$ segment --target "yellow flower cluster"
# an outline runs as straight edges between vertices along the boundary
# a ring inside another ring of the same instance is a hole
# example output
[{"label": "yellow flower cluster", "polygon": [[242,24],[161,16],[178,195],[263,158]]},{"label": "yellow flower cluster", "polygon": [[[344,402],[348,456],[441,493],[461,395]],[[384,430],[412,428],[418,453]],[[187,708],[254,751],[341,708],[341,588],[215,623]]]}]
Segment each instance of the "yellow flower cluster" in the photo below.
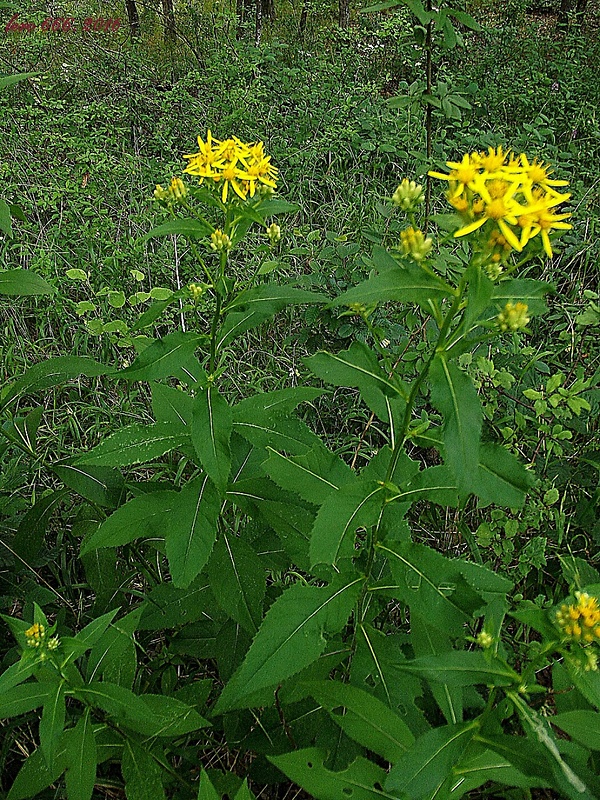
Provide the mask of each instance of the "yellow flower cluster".
[{"label": "yellow flower cluster", "polygon": [[584,592],[575,592],[576,603],[562,604],[556,614],[555,619],[557,625],[565,636],[571,640],[583,643],[600,642],[600,609],[597,598]]},{"label": "yellow flower cluster", "polygon": [[224,140],[213,139],[211,132],[208,129],[206,142],[198,135],[199,152],[183,156],[190,161],[183,172],[200,177],[200,184],[206,179],[222,185],[221,198],[223,203],[226,202],[230,187],[242,200],[254,196],[258,186],[262,185],[272,190],[276,189],[277,170],[270,162],[270,156],[265,155],[263,142],[243,143],[236,137]]},{"label": "yellow flower cluster", "polygon": [[[469,234],[490,223],[491,232],[496,231],[501,235],[504,243],[514,250],[521,251],[530,240],[540,233],[545,251],[549,258],[553,255],[549,234],[554,229],[568,229],[573,227],[564,221],[570,214],[555,214],[554,209],[570,198],[570,194],[559,193],[556,188],[568,185],[568,181],[551,179],[549,166],[535,160],[531,162],[524,153],[516,156],[500,147],[485,151],[465,154],[460,162],[448,162],[449,174],[431,171],[429,175],[449,182],[448,200],[466,222],[454,235],[458,237]],[[496,239],[491,244],[497,256],[500,242]]]},{"label": "yellow flower cluster", "polygon": [[59,641],[57,637],[52,637],[48,639],[45,626],[39,623],[35,623],[25,631],[26,643],[28,647],[51,651],[55,650],[59,645]]}]

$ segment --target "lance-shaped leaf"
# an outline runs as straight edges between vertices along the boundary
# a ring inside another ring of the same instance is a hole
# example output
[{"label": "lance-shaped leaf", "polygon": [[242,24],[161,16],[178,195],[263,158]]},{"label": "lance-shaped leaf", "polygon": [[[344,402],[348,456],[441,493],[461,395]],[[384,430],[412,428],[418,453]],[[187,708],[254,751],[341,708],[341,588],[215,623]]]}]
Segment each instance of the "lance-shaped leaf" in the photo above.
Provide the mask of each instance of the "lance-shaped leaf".
[{"label": "lance-shaped leaf", "polygon": [[239,402],[234,408],[234,415],[236,419],[248,418],[253,414],[262,414],[266,412],[270,412],[287,415],[291,415],[301,403],[313,401],[322,395],[324,390],[310,387],[299,386],[255,394]]},{"label": "lance-shaped leaf", "polygon": [[179,501],[179,496],[176,492],[160,491],[137,496],[119,508],[83,542],[81,550],[82,554],[98,548],[120,546],[140,538],[154,536],[164,537],[169,527],[168,519],[176,508]]},{"label": "lance-shaped leaf", "polygon": [[91,800],[96,777],[97,757],[97,750],[89,708],[82,715],[67,741],[66,751],[67,763],[66,782],[67,792],[69,800]]},{"label": "lance-shaped leaf", "polygon": [[119,371],[115,376],[129,381],[136,380],[156,380],[176,375],[178,369],[182,367],[193,355],[195,350],[204,337],[199,334],[191,332],[174,332],[149,344],[129,367]]},{"label": "lance-shaped leaf", "polygon": [[94,466],[83,467],[64,463],[53,466],[52,470],[63,482],[67,486],[85,498],[103,507],[116,508],[123,499],[125,494],[125,482],[119,470],[110,467]]},{"label": "lance-shaped leaf", "polygon": [[432,404],[444,415],[444,424],[443,431],[446,462],[455,475],[459,495],[464,498],[474,491],[478,475],[480,441],[482,422],[482,409],[476,390],[467,375],[446,360],[443,355],[435,356],[430,369],[431,397]]},{"label": "lance-shaped leaf", "polygon": [[[452,652],[453,646],[451,638],[429,623],[426,619],[411,611],[411,645],[417,658],[424,656],[438,656]],[[448,724],[456,724],[463,721],[463,692],[461,687],[451,686],[446,683],[429,682],[429,687]],[[397,666],[401,670],[404,663]]]},{"label": "lance-shaped leaf", "polygon": [[164,532],[166,540],[166,551],[173,584],[178,588],[187,588],[204,567],[208,560],[216,537],[217,525],[221,502],[220,494],[208,476],[204,475],[189,482],[178,494],[174,509],[169,514],[166,528]]},{"label": "lance-shaped leaf", "polygon": [[254,635],[262,618],[262,606],[266,588],[265,572],[262,563],[252,548],[243,540],[224,532],[216,545],[208,567],[208,573],[213,593],[219,605],[229,616],[243,627],[250,635]]},{"label": "lance-shaped leaf", "polygon": [[409,671],[430,682],[443,683],[449,686],[468,686],[474,684],[481,684],[499,686],[509,686],[519,682],[519,675],[496,659],[488,660],[482,652],[474,651],[458,651],[454,650],[437,655],[425,656],[404,662],[400,668]]},{"label": "lance-shaped leaf", "polygon": [[529,316],[543,313],[546,309],[546,304],[544,299],[544,295],[554,291],[553,287],[549,284],[545,282],[531,279],[510,279],[501,282],[495,286],[492,297],[493,304],[498,308],[503,308],[507,302],[515,303],[520,302],[527,304]]},{"label": "lance-shaped leaf", "polygon": [[477,264],[471,264],[467,269],[465,273],[465,277],[468,282],[467,295],[467,306],[465,310],[462,322],[457,334],[462,335],[466,335],[476,325],[484,311],[488,308],[494,289],[494,283],[485,275],[481,266]]},{"label": "lance-shaped leaf", "polygon": [[377,523],[384,500],[383,487],[378,483],[367,481],[361,481],[345,485],[325,499],[317,515],[311,534],[310,556],[312,565],[325,564],[335,565],[344,558],[351,558],[354,554],[354,536],[357,529],[361,527],[367,528]]},{"label": "lance-shaped leaf", "polygon": [[411,800],[420,800],[425,797],[434,798],[447,780],[454,765],[459,761],[478,730],[478,721],[440,727],[423,734],[413,745],[393,766],[384,785],[386,790]]},{"label": "lance-shaped leaf", "polygon": [[13,383],[9,390],[0,402],[0,410],[4,409],[10,402],[26,394],[39,392],[51,387],[59,385],[80,375],[91,377],[114,373],[115,369],[99,363],[89,357],[61,356],[38,363],[30,368],[26,373]]},{"label": "lance-shaped leaf", "polygon": [[430,309],[431,300],[438,300],[452,296],[454,290],[440,278],[425,271],[416,265],[408,264],[400,266],[396,263],[393,267],[387,268],[379,274],[371,277],[366,281],[350,289],[339,296],[332,302],[332,306],[349,305],[355,303],[368,305],[379,302],[395,301],[405,303],[417,303],[426,309]]},{"label": "lance-shaped leaf", "polygon": [[[37,295],[48,295],[55,294],[57,290],[43,279],[35,273],[24,269],[17,269],[13,270],[4,270],[0,271],[0,295],[14,296]],[[0,200],[1,203],[5,202]]]},{"label": "lance-shaped leaf", "polygon": [[300,210],[299,206],[277,197],[263,198],[256,208],[257,213],[264,219],[284,213],[292,213]]},{"label": "lance-shaped leaf", "polygon": [[305,363],[313,373],[326,382],[339,386],[358,388],[364,401],[378,418],[393,426],[395,421],[403,411],[407,394],[392,381],[381,367],[375,354],[366,345],[355,341],[348,350],[335,354],[320,352],[306,359]]},{"label": "lance-shaped leaf", "polygon": [[125,739],[121,767],[124,781],[127,800],[165,800],[166,796],[161,777],[161,770],[158,763],[147,749],[131,739]]},{"label": "lance-shaped leaf", "polygon": [[181,431],[181,427],[174,423],[155,423],[150,425],[133,424],[122,429],[108,437],[88,453],[80,457],[75,461],[75,465],[126,466],[145,462],[163,455],[172,450],[190,443],[190,435]]},{"label": "lance-shaped leaf", "polygon": [[355,481],[355,477],[350,468],[336,455],[322,445],[302,456],[289,457],[270,449],[270,456],[263,464],[263,468],[269,477],[282,488],[294,492],[308,502],[317,505],[321,504],[332,492],[336,492],[341,486]]},{"label": "lance-shaped leaf", "polygon": [[397,796],[381,789],[386,776],[385,770],[363,757],[358,757],[345,770],[336,772],[327,769],[324,765],[328,754],[317,748],[307,748],[278,756],[268,756],[269,760],[291,780],[300,786],[312,797],[322,800],[346,800],[351,797],[355,800],[398,800]]},{"label": "lance-shaped leaf", "polygon": [[40,748],[35,750],[23,763],[7,795],[7,800],[25,800],[36,797],[45,789],[58,780],[67,767],[66,740],[68,732],[66,732],[60,747],[51,763],[47,764]]},{"label": "lance-shaped leaf", "polygon": [[160,583],[149,592],[144,603],[140,620],[137,629],[142,630],[161,630],[178,627],[182,625],[195,622],[200,619],[209,617],[209,613],[214,606],[214,601],[207,578],[200,577],[185,589],[176,588],[170,583]]},{"label": "lance-shaped leaf", "polygon": [[14,716],[18,716],[33,710],[45,704],[51,687],[46,684],[28,682],[3,691],[0,697],[0,719],[7,719]]},{"label": "lance-shaped leaf", "polygon": [[217,346],[218,350],[227,345],[240,334],[257,326],[290,304],[327,303],[328,297],[287,285],[278,285],[264,284],[242,292],[235,299],[224,311],[226,315],[218,334]]},{"label": "lance-shaped leaf", "polygon": [[340,726],[345,733],[360,744],[393,764],[413,743],[415,738],[404,720],[386,705],[368,692],[351,685],[329,680],[307,684],[311,695],[322,707],[326,709],[336,724]]},{"label": "lance-shaped leaf", "polygon": [[460,572],[460,561],[455,562],[427,546],[410,542],[387,542],[377,544],[378,549],[387,556],[394,581],[393,585],[376,587],[392,592],[394,596],[408,604],[412,610],[428,620],[433,625],[446,633],[459,635],[465,623],[471,620],[473,614],[483,603],[479,595],[474,592]]},{"label": "lance-shaped leaf", "polygon": [[257,691],[279,684],[319,658],[326,645],[325,634],[334,634],[341,630],[346,623],[362,586],[362,578],[340,576],[338,580],[330,585],[321,587],[299,584],[291,585],[271,606],[243,662],[224,689],[214,709],[216,715],[235,708],[243,708],[247,698]]},{"label": "lance-shaped leaf", "polygon": [[[453,787],[451,797],[461,797],[486,783],[491,781],[501,784],[526,789],[536,787],[548,787],[550,783],[525,775],[513,766],[503,757],[477,743],[475,736],[472,745],[461,760],[452,770],[453,780]],[[517,748],[522,747],[520,737],[506,737],[506,739],[512,740]]]},{"label": "lance-shaped leaf", "polygon": [[415,475],[400,489],[398,494],[393,495],[391,499],[400,503],[411,503],[423,500],[428,500],[444,506],[457,507],[458,501],[456,481],[451,471],[444,465],[440,465],[423,469]]},{"label": "lance-shaped leaf", "polygon": [[188,219],[174,219],[166,222],[154,228],[144,236],[142,237],[142,241],[158,237],[176,234],[184,235],[190,238],[201,238],[214,231],[209,225],[193,217]]},{"label": "lance-shaped leaf", "polygon": [[299,419],[275,412],[240,412],[236,406],[234,412],[233,430],[248,441],[259,448],[284,451],[293,455],[302,455],[315,448],[322,447],[322,443],[318,436],[312,432],[308,426]]},{"label": "lance-shaped leaf", "polygon": [[493,503],[497,505],[512,508],[521,508],[524,503],[526,494],[533,484],[534,476],[505,447],[495,443],[482,443],[480,447],[478,470],[473,491],[479,497],[479,506],[484,507]]},{"label": "lance-shaped leaf", "polygon": [[179,424],[182,431],[187,427],[191,430],[192,418],[195,402],[194,398],[185,392],[161,383],[156,382],[152,384],[152,408],[154,416],[157,422],[170,422]]},{"label": "lance-shaped leaf", "polygon": [[224,493],[227,485],[231,468],[231,460],[230,441],[233,423],[231,408],[213,384],[209,383],[207,387],[199,391],[196,396],[192,419],[192,426],[191,435],[194,448],[204,469],[218,489]]},{"label": "lance-shaped leaf", "polygon": [[66,710],[65,703],[65,680],[60,680],[50,686],[44,706],[39,726],[40,747],[47,764],[51,764],[58,750],[64,727]]},{"label": "lance-shaped leaf", "polygon": [[564,731],[575,740],[590,749],[596,750],[600,750],[600,713],[589,710],[573,710],[556,715],[551,718],[552,725],[557,727]]}]

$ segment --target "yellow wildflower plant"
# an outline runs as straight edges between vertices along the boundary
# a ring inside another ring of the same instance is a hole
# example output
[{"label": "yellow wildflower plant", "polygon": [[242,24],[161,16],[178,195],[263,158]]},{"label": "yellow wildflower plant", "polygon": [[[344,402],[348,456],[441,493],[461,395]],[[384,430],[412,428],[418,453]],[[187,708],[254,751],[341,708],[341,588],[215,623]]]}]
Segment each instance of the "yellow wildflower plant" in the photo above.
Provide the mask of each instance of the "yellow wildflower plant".
[{"label": "yellow wildflower plant", "polygon": [[571,225],[563,221],[571,215],[554,213],[553,209],[570,198],[570,194],[559,193],[558,187],[568,186],[568,181],[552,179],[550,167],[542,162],[530,161],[524,152],[517,156],[499,147],[480,152],[465,154],[460,162],[447,162],[449,173],[430,171],[428,175],[449,182],[448,200],[462,218],[465,224],[454,233],[455,237],[465,236],[485,227],[488,232],[487,239],[490,244],[490,256],[495,262],[500,260],[496,241],[492,242],[490,235],[495,230],[508,246],[508,250],[522,251],[529,241],[540,233],[544,250],[549,258],[553,255],[550,237],[551,230],[570,229]]},{"label": "yellow wildflower plant", "polygon": [[223,203],[227,202],[230,188],[242,200],[255,195],[257,185],[261,184],[275,190],[277,185],[277,170],[270,162],[270,156],[265,155],[263,142],[245,143],[236,137],[224,140],[213,139],[210,129],[205,141],[198,135],[198,153],[183,155],[189,162],[183,172],[199,177],[202,184],[204,180],[211,180],[218,184],[222,184],[221,199]]},{"label": "yellow wildflower plant", "polygon": [[587,593],[577,591],[575,595],[575,602],[561,604],[555,616],[555,622],[565,639],[585,644],[595,642],[600,644],[600,609],[598,598]]}]

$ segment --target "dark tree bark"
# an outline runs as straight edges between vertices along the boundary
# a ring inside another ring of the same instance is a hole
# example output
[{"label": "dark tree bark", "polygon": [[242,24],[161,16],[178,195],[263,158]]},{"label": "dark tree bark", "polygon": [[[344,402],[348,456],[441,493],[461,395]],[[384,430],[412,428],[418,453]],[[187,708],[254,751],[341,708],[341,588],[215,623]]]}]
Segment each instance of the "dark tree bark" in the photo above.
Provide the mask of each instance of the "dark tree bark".
[{"label": "dark tree bark", "polygon": [[173,0],[162,0],[163,20],[165,41],[173,43],[176,38],[176,24],[173,4]]},{"label": "dark tree bark", "polygon": [[581,22],[586,10],[588,0],[561,0],[558,20],[559,24],[564,27],[568,26],[570,12],[575,11],[577,21]]},{"label": "dark tree bark", "polygon": [[308,12],[306,1],[303,4],[300,17],[299,24],[299,34],[302,39],[305,33],[307,24]]},{"label": "dark tree bark", "polygon": [[262,34],[263,0],[256,0],[255,9],[255,46],[259,46],[261,42]]},{"label": "dark tree bark", "polygon": [[350,10],[350,0],[338,0],[338,23],[341,28],[349,28]]},{"label": "dark tree bark", "polygon": [[138,38],[140,35],[140,20],[135,0],[125,0],[125,4],[128,20],[130,31],[131,38]]},{"label": "dark tree bark", "polygon": [[273,22],[276,18],[275,4],[274,0],[262,0],[262,15],[263,19],[268,19]]}]

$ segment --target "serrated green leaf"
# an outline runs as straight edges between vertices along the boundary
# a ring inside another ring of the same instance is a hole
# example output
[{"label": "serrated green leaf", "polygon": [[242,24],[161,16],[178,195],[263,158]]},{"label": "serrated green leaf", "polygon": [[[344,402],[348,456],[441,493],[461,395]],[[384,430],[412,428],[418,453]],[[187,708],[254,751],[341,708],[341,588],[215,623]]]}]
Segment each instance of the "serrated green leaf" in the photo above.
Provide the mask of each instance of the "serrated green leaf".
[{"label": "serrated green leaf", "polygon": [[209,383],[207,387],[199,391],[196,395],[192,419],[191,441],[203,467],[217,488],[224,494],[227,487],[231,465],[230,439],[233,426],[233,420],[231,408],[213,384]]},{"label": "serrated green leaf", "polygon": [[329,299],[325,296],[286,285],[278,285],[264,284],[242,292],[236,298],[224,311],[226,315],[222,326],[218,334],[217,349],[221,350],[239,335],[257,326],[288,305],[297,304],[326,303]]},{"label": "serrated green leaf", "polygon": [[474,592],[460,572],[460,562],[451,560],[427,546],[410,542],[387,542],[377,544],[378,549],[387,556],[394,580],[394,586],[385,587],[396,597],[405,602],[416,612],[445,633],[459,634],[472,615],[483,604],[480,596]]},{"label": "serrated green leaf", "polygon": [[515,303],[520,302],[527,304],[529,316],[543,313],[546,309],[546,304],[544,299],[544,295],[554,291],[552,286],[546,282],[530,279],[510,279],[501,282],[495,286],[492,299],[497,308],[503,308],[507,302]]},{"label": "serrated green leaf", "polygon": [[86,467],[63,463],[53,466],[52,470],[63,482],[67,486],[85,498],[103,507],[116,508],[124,498],[125,492],[125,482],[121,473],[116,469],[111,467],[93,466]]},{"label": "serrated green leaf", "polygon": [[48,766],[40,748],[35,750],[23,763],[7,795],[7,800],[26,800],[35,797],[45,789],[58,780],[67,767],[66,746],[63,741],[52,763]]},{"label": "serrated green leaf", "polygon": [[26,373],[14,382],[0,403],[0,410],[4,409],[13,400],[26,394],[38,392],[65,382],[82,374],[88,377],[94,377],[115,372],[114,368],[103,365],[90,358],[73,356],[61,356],[56,358],[45,360],[28,369]]},{"label": "serrated green leaf", "polygon": [[188,433],[182,433],[179,425],[171,423],[155,423],[150,425],[134,424],[126,427],[109,436],[92,450],[74,461],[75,465],[122,466],[127,466],[144,462],[159,457],[177,448],[189,444],[191,440]]},{"label": "serrated green leaf", "polygon": [[26,651],[22,655],[20,660],[14,664],[10,665],[0,676],[0,696],[9,690],[25,681],[33,674],[35,667],[35,661],[34,657],[30,652]]},{"label": "serrated green leaf", "polygon": [[17,269],[13,270],[4,270],[0,271],[0,295],[15,296],[42,295],[47,295],[56,294],[57,290],[43,279],[35,273],[24,269]]},{"label": "serrated green leaf", "polygon": [[60,680],[49,687],[39,726],[40,748],[48,765],[51,765],[56,755],[62,736],[64,727],[66,710],[65,703],[65,680]]},{"label": "serrated green leaf", "polygon": [[237,622],[251,635],[255,634],[262,618],[262,607],[266,589],[266,577],[262,563],[252,548],[243,540],[224,532],[216,545],[208,566],[208,573],[213,593],[220,606],[230,618]]},{"label": "serrated green leaf", "polygon": [[96,743],[91,721],[90,710],[86,709],[73,730],[66,747],[67,770],[66,775],[66,784],[68,800],[91,800],[96,777],[97,757]]},{"label": "serrated green leaf", "polygon": [[98,641],[110,624],[118,612],[117,608],[95,619],[75,635],[74,640],[83,646],[87,649],[92,647]]},{"label": "serrated green leaf", "polygon": [[127,544],[137,538],[147,536],[164,536],[168,526],[168,517],[176,509],[178,502],[178,494],[170,491],[160,491],[153,493],[148,493],[134,498],[119,508],[83,541],[81,549],[82,555],[100,547],[115,547]]},{"label": "serrated green leaf", "polygon": [[214,606],[214,602],[208,581],[205,577],[199,577],[185,589],[179,589],[168,583],[162,583],[153,588],[146,598],[138,628],[140,630],[160,630],[172,628],[195,622],[208,614]]},{"label": "serrated green leaf", "polygon": [[361,527],[367,528],[377,523],[384,500],[383,487],[377,483],[365,481],[343,485],[338,491],[329,494],[324,500],[318,513],[311,533],[310,556],[312,566],[320,563],[335,565],[344,558],[350,558],[355,554],[354,547],[355,531]]},{"label": "serrated green leaf", "polygon": [[341,577],[337,582],[321,587],[296,584],[286,589],[270,608],[242,664],[225,687],[214,709],[215,714],[244,706],[246,698],[258,691],[276,685],[315,661],[325,649],[326,643],[324,635],[337,633],[346,623],[362,585],[362,578],[352,578],[347,582]]},{"label": "serrated green leaf", "polygon": [[121,768],[125,785],[125,793],[128,800],[167,800],[161,778],[161,769],[150,753],[144,748],[128,738],[124,744]]},{"label": "serrated green leaf", "polygon": [[146,736],[159,737],[177,737],[200,729],[210,724],[196,710],[187,704],[175,698],[156,694],[143,694],[142,699],[149,709],[152,721],[144,732]]},{"label": "serrated green leaf", "polygon": [[589,749],[600,750],[600,715],[598,712],[583,710],[575,710],[556,715],[550,718],[551,724],[561,729],[574,739]]},{"label": "serrated green leaf", "polygon": [[0,719],[6,719],[26,713],[44,705],[48,697],[49,687],[45,684],[28,682],[8,689],[0,694]]},{"label": "serrated green leaf", "polygon": [[193,356],[196,349],[205,336],[192,332],[173,332],[160,339],[154,341],[148,346],[143,351],[130,366],[117,372],[117,377],[132,380],[156,380],[176,376],[179,369]]},{"label": "serrated green leaf", "polygon": [[322,800],[347,800],[351,797],[355,800],[398,800],[397,796],[387,792],[382,789],[386,774],[385,770],[365,758],[359,757],[343,771],[334,772],[323,766],[328,754],[317,748],[307,748],[278,756],[268,756],[269,760],[289,778],[304,789],[312,797]]},{"label": "serrated green leaf", "polygon": [[336,455],[321,445],[317,449],[311,450],[304,455],[292,457],[287,456],[268,448],[270,454],[268,459],[262,465],[264,470],[274,482],[282,488],[293,492],[312,504],[321,504],[332,492],[336,493],[342,485],[356,482],[355,476],[347,465]]},{"label": "serrated green leaf", "polygon": [[342,728],[346,734],[365,747],[393,764],[414,743],[414,736],[402,718],[382,702],[365,691],[351,685],[332,680],[306,684],[311,696],[327,710],[334,722]]},{"label": "serrated green leaf", "polygon": [[118,723],[144,734],[150,728],[159,726],[160,720],[150,710],[141,697],[137,696],[129,689],[107,681],[92,681],[88,685],[73,690],[74,697],[103,710],[108,714]]},{"label": "serrated green leaf", "polygon": [[209,559],[217,533],[217,522],[220,511],[221,502],[219,493],[209,478],[205,475],[188,483],[178,494],[175,506],[168,516],[168,527],[165,532],[166,551],[173,584],[178,588],[187,588],[202,570]]},{"label": "serrated green leaf", "polygon": [[498,444],[488,442],[480,444],[478,470],[475,481],[474,492],[479,497],[479,507],[484,507],[492,503],[501,506],[512,508],[521,508],[525,501],[526,494],[533,484],[534,476],[504,447]]},{"label": "serrated green leaf", "polygon": [[478,729],[478,721],[436,728],[419,737],[414,744],[393,766],[385,782],[385,789],[412,800],[420,800],[425,797],[434,798],[448,778],[454,765],[458,763]]},{"label": "serrated green leaf", "polygon": [[430,370],[431,394],[431,402],[444,416],[444,424],[443,431],[446,462],[453,472],[456,479],[459,496],[465,497],[473,491],[477,481],[482,420],[482,411],[479,399],[470,378],[453,364],[449,363],[443,355],[438,355],[433,360]]},{"label": "serrated green leaf", "polygon": [[488,660],[482,652],[474,651],[458,651],[454,650],[437,655],[425,656],[404,662],[399,668],[403,669],[418,675],[425,680],[459,687],[480,684],[499,686],[509,686],[519,682],[519,675],[496,659]]},{"label": "serrated green leaf", "polygon": [[140,241],[145,241],[149,239],[168,235],[179,234],[192,238],[203,238],[214,231],[209,225],[193,218],[185,219],[172,219],[156,227],[142,237]]}]

